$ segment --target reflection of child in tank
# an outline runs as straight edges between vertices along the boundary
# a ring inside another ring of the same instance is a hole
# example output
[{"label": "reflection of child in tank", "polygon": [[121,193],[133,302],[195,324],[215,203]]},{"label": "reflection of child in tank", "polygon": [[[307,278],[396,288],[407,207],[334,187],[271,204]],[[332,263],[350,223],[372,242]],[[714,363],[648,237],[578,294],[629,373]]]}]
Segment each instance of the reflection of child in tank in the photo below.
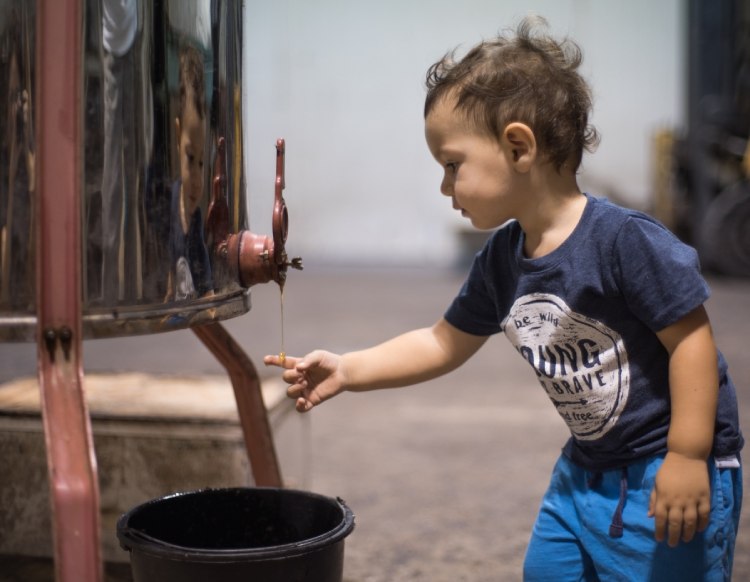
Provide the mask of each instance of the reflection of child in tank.
[{"label": "reflection of child in tank", "polygon": [[179,72],[180,78],[179,115],[175,120],[177,150],[179,159],[180,177],[172,186],[169,250],[171,264],[168,283],[167,300],[185,300],[209,294],[212,290],[212,275],[208,252],[204,238],[203,220],[200,205],[203,195],[203,177],[205,131],[204,120],[205,116],[203,63],[200,53],[193,47],[186,47],[181,51]]},{"label": "reflection of child in tank", "polygon": [[35,169],[34,133],[32,123],[30,90],[31,86],[28,55],[23,51],[23,34],[10,32],[10,53],[8,65],[6,145],[7,151],[7,198],[0,197],[3,202],[0,215],[0,303],[9,302],[11,306],[22,306],[32,294],[34,271],[33,267],[34,261],[33,237],[29,237],[32,227],[34,211]]}]

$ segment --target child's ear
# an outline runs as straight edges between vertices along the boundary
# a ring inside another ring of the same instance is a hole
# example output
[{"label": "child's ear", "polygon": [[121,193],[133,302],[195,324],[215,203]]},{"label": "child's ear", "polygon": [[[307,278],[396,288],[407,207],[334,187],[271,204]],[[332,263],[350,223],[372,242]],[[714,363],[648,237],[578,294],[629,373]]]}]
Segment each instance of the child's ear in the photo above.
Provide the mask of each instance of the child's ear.
[{"label": "child's ear", "polygon": [[520,172],[524,173],[528,171],[535,160],[537,155],[537,146],[535,137],[533,132],[529,126],[519,122],[514,122],[507,125],[502,134],[502,144],[508,153],[515,168]]}]

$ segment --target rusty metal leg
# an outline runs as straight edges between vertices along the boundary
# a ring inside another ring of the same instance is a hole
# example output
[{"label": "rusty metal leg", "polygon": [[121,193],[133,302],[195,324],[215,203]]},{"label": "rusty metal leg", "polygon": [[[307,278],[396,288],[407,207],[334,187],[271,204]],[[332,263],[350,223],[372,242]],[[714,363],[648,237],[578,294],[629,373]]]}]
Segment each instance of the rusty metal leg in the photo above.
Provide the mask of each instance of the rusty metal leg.
[{"label": "rusty metal leg", "polygon": [[197,336],[227,370],[233,386],[247,451],[256,486],[282,487],[282,481],[267,412],[262,397],[260,381],[257,371],[252,361],[221,324],[211,323],[206,325],[191,328]]},{"label": "rusty metal leg", "polygon": [[56,579],[61,582],[93,582],[102,580],[100,541],[99,494],[95,459],[89,418],[83,394],[78,353],[80,345],[72,346],[72,334],[68,328],[55,329],[47,328],[49,351],[40,355],[39,377],[42,394],[42,407],[50,482]]},{"label": "rusty metal leg", "polygon": [[103,578],[100,548],[99,490],[89,415],[83,395],[81,356],[81,281],[80,204],[82,156],[81,91],[81,45],[82,13],[80,0],[41,0],[37,5],[37,85],[35,106],[37,137],[37,238],[37,299],[39,376],[50,483],[56,578],[60,582],[100,582]]}]

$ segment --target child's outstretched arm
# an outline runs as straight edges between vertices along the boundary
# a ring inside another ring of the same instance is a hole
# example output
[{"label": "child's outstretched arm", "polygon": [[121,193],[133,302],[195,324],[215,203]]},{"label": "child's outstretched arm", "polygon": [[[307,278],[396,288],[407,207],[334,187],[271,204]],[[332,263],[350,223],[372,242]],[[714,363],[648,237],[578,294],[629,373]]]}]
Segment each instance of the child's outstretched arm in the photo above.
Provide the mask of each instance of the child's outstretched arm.
[{"label": "child's outstretched arm", "polygon": [[712,447],[718,394],[717,352],[707,314],[702,306],[657,334],[670,355],[670,368],[671,421],[668,436],[668,451],[663,464],[658,472],[650,500],[649,515],[655,517],[656,539],[660,541],[667,540],[670,546],[675,547],[680,541],[689,542],[696,532],[703,531],[708,523],[710,507],[710,490],[707,463]]},{"label": "child's outstretched arm", "polygon": [[317,349],[302,358],[286,357],[283,362],[278,356],[265,356],[264,363],[285,368],[283,379],[290,384],[287,392],[290,398],[295,398],[297,410],[303,412],[343,391],[363,391],[384,388],[393,388],[416,384],[442,375],[460,366],[483,345],[487,337],[468,334],[457,329],[442,318],[434,326],[408,332],[369,349],[339,355]]}]

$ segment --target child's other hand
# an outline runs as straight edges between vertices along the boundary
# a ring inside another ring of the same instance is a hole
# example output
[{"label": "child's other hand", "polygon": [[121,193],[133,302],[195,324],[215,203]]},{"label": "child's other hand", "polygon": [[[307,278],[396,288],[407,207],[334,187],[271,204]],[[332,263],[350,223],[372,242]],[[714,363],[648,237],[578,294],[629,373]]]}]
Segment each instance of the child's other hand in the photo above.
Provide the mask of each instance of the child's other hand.
[{"label": "child's other hand", "polygon": [[301,358],[287,356],[283,359],[275,354],[264,357],[264,364],[278,366],[286,369],[281,378],[290,385],[287,390],[287,396],[296,400],[296,409],[300,412],[307,412],[315,406],[341,392],[344,386],[343,375],[341,371],[341,356],[325,351],[317,350]]},{"label": "child's other hand", "polygon": [[696,533],[704,530],[708,526],[710,507],[710,489],[707,464],[705,460],[692,458],[673,452],[668,452],[662,465],[657,473],[654,488],[651,493],[648,516],[655,517],[655,539],[660,542],[666,539],[669,546],[676,547],[680,540],[690,542]]}]

